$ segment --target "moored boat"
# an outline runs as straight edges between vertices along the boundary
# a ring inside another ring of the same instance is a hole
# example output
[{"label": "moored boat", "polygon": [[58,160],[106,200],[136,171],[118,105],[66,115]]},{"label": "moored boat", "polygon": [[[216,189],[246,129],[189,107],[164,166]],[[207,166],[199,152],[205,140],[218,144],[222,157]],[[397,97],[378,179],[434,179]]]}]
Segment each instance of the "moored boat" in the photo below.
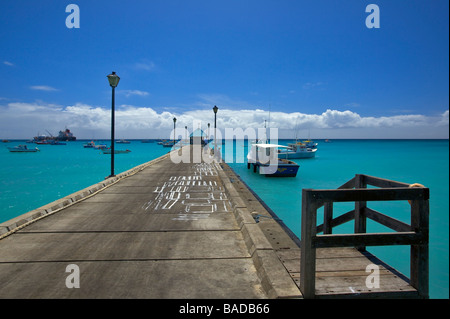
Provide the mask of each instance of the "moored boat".
[{"label": "moored boat", "polygon": [[167,141],[162,143],[163,147],[173,147],[176,143],[176,141],[170,140],[172,141]]},{"label": "moored boat", "polygon": [[37,147],[33,149],[30,149],[26,146],[28,145],[17,145],[19,146],[12,147],[8,147],[9,151],[12,152],[36,152],[40,151]]},{"label": "moored boat", "polygon": [[[127,149],[128,150],[114,150],[114,154],[122,154],[131,152],[131,151]],[[103,154],[111,154],[112,152],[111,148],[106,148],[102,149]]]},{"label": "moored boat", "polygon": [[286,149],[280,150],[279,151],[279,158],[292,159],[311,158],[315,157],[315,154],[318,148],[314,148],[308,147],[306,144],[299,142],[296,143],[290,143]]},{"label": "moored boat", "polygon": [[303,141],[303,145],[304,143],[308,148],[312,148],[313,149],[317,148],[318,143],[308,139],[308,140]]},{"label": "moored boat", "polygon": [[258,173],[269,177],[296,177],[299,168],[298,164],[290,160],[284,159],[278,157],[278,148],[286,148],[286,146],[273,144],[260,143],[262,144],[253,144],[250,151],[247,156],[248,163],[247,166],[249,169],[253,164],[253,170]]}]

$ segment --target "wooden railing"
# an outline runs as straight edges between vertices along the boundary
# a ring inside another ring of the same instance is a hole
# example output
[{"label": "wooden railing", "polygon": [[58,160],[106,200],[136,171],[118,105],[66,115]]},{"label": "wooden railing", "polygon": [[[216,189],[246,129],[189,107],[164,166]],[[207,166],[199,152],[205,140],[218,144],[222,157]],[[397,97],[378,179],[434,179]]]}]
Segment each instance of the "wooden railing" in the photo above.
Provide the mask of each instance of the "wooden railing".
[{"label": "wooden railing", "polygon": [[[354,247],[364,251],[366,246],[405,245],[411,245],[410,264],[410,285],[416,289],[419,297],[428,299],[429,263],[429,189],[425,187],[412,187],[408,184],[365,175],[359,174],[336,190],[323,190],[303,189],[302,196],[300,288],[305,298],[315,298],[316,249],[326,247]],[[409,200],[411,207],[411,221],[410,225],[367,207],[367,201],[398,201],[400,200]],[[355,202],[355,209],[333,219],[333,202]],[[367,217],[395,231],[387,233],[366,233],[366,223]],[[333,227],[343,224],[354,219],[354,234],[332,234]],[[317,226],[317,210],[324,205],[324,220],[322,225]],[[367,188],[368,184],[381,188]],[[324,235],[317,235],[322,231]]]}]

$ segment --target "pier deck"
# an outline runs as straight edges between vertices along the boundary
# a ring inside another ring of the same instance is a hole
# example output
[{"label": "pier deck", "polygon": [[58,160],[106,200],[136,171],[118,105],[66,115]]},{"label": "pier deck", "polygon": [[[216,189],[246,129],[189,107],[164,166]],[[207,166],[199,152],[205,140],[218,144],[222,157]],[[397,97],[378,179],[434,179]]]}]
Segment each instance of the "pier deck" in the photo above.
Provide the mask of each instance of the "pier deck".
[{"label": "pier deck", "polygon": [[[65,205],[58,211],[20,229],[0,240],[0,298],[243,298],[268,298],[301,297],[300,292],[251,216],[235,209],[240,199],[238,195],[230,193],[231,183],[226,178],[219,164],[211,163],[174,164],[167,156],[141,170],[104,187],[97,193],[86,196],[74,203]],[[67,288],[66,280],[72,273],[66,271],[66,267],[73,264],[79,267],[80,288]],[[4,222],[3,233],[7,230]]]},{"label": "pier deck", "polygon": [[[258,298],[303,298],[299,288],[300,268],[300,249],[298,240],[243,183],[226,164],[210,163],[186,163],[174,164],[167,155],[128,172],[0,225],[0,298],[231,298],[235,299]],[[363,254],[352,248],[317,249],[317,296],[360,296],[370,292],[365,283],[368,274],[364,271],[366,266],[373,263],[381,266],[381,275],[391,284],[382,286],[400,297],[410,297],[415,290],[400,275],[371,256]],[[67,265],[76,265],[79,269],[79,288],[67,288],[66,281],[72,274],[66,271]]]}]

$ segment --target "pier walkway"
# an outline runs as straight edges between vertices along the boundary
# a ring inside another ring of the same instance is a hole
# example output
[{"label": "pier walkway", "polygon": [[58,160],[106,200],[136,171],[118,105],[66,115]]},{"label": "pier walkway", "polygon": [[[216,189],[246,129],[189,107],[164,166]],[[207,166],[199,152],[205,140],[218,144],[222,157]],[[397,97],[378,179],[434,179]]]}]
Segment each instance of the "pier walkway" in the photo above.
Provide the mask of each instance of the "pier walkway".
[{"label": "pier walkway", "polygon": [[[359,175],[336,190],[303,190],[303,207],[294,207],[302,221],[302,246],[299,240],[225,163],[174,163],[168,154],[4,223],[0,224],[0,298],[142,298],[187,299],[310,298],[427,298],[428,291],[428,188],[409,188],[407,184]],[[412,280],[410,280],[369,253],[355,247],[367,245],[411,245]],[[411,200],[412,222],[408,225],[368,208],[365,200]],[[373,218],[400,233],[365,234],[365,217]],[[356,235],[332,235],[331,227],[354,219],[361,226]],[[333,202],[356,201],[355,210],[332,219]],[[324,225],[315,227],[316,209],[325,204]],[[376,287],[371,280],[371,269],[376,269],[380,285]],[[360,189],[370,184],[384,189]]]},{"label": "pier walkway", "polygon": [[[239,298],[290,298],[302,297],[298,287],[276,254],[272,246],[246,208],[245,203],[220,165],[216,163],[182,163],[175,165],[167,155],[130,171],[0,225],[0,290],[0,298]],[[79,277],[79,288],[72,288],[77,281]],[[292,245],[288,236],[284,235],[284,239]]]}]

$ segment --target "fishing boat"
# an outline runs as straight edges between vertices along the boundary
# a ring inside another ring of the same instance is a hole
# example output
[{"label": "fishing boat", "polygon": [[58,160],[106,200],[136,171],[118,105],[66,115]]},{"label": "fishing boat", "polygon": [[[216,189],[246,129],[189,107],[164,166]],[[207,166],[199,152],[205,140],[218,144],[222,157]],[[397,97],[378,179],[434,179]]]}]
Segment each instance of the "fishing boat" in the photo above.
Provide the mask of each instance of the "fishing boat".
[{"label": "fishing boat", "polygon": [[308,139],[308,140],[303,141],[303,145],[304,144],[309,148],[313,149],[317,148],[318,143]]},{"label": "fishing boat", "polygon": [[170,141],[167,141],[162,143],[163,147],[173,147],[176,143],[176,141],[172,141],[174,140]]},{"label": "fishing boat", "polygon": [[92,147],[95,149],[106,149],[108,148],[106,144],[97,144]]},{"label": "fishing boat", "polygon": [[19,146],[12,147],[8,147],[9,151],[12,152],[36,152],[40,151],[37,147],[33,149],[29,149],[26,145],[17,145]]},{"label": "fishing boat", "polygon": [[66,144],[65,142],[61,142],[56,140],[51,140],[49,144],[52,145],[66,145]]},{"label": "fishing boat", "polygon": [[[128,150],[114,150],[114,154],[122,154],[131,152],[131,151],[127,149]],[[102,149],[103,154],[111,154],[112,152],[111,148],[106,148]]]},{"label": "fishing boat", "polygon": [[250,151],[247,156],[248,163],[246,167],[250,168],[253,164],[253,171],[268,177],[296,177],[299,168],[298,164],[290,160],[278,157],[278,148],[286,148],[286,146],[274,144],[261,143],[259,144],[253,144]]},{"label": "fishing boat", "polygon": [[121,144],[130,144],[130,141],[129,141],[122,139],[117,141],[116,142],[116,143]]},{"label": "fishing boat", "polygon": [[306,144],[299,142],[295,143],[290,143],[287,148],[278,151],[279,153],[279,158],[292,159],[312,158],[314,157],[317,150],[317,148],[313,148],[309,147]]},{"label": "fishing boat", "polygon": [[43,145],[47,145],[51,144],[51,141],[49,140],[39,140],[34,142],[36,143],[34,144]]},{"label": "fishing boat", "polygon": [[86,143],[82,146],[85,148],[94,148],[95,144],[95,142],[93,141]]}]

